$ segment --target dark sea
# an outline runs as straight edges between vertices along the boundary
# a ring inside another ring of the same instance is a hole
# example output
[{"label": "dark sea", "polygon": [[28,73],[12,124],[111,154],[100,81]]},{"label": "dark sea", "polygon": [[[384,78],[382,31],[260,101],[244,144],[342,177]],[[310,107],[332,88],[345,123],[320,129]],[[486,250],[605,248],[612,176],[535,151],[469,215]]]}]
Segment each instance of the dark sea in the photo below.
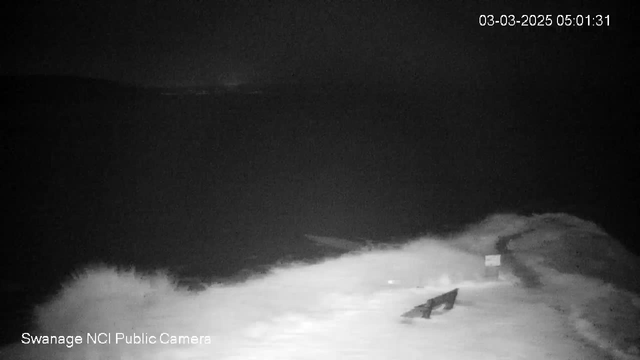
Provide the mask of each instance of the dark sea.
[{"label": "dark sea", "polygon": [[283,259],[316,257],[318,250],[303,234],[391,242],[430,232],[449,232],[496,212],[538,213],[554,211],[568,212],[599,223],[638,254],[637,234],[632,225],[638,218],[636,182],[637,143],[627,110],[616,105],[617,94],[605,89],[558,90],[513,88],[491,91],[428,87],[404,89],[366,89],[278,90],[248,93],[166,95],[142,91],[125,96],[108,96],[81,100],[47,101],[45,95],[4,105],[8,116],[3,125],[4,202],[9,221],[5,235],[3,285],[6,333],[25,326],[31,306],[45,299],[75,270],[96,262],[147,269],[166,268],[185,276],[228,276],[242,269]]}]

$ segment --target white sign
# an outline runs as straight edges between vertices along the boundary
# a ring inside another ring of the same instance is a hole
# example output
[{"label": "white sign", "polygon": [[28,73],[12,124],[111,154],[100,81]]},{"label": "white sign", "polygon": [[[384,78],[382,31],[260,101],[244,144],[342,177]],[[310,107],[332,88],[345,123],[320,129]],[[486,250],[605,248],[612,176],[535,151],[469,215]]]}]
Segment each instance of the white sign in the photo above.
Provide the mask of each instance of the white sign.
[{"label": "white sign", "polygon": [[501,264],[501,255],[486,255],[485,258],[485,266],[489,267],[493,267],[500,266]]}]

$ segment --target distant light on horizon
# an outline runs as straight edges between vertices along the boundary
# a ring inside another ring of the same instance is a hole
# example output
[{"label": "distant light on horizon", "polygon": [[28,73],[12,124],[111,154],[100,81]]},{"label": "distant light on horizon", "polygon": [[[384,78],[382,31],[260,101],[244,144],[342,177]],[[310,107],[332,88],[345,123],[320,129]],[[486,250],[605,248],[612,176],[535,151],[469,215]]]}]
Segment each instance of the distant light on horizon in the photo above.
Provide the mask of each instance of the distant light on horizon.
[{"label": "distant light on horizon", "polygon": [[231,72],[223,74],[219,77],[218,84],[223,87],[230,89],[234,89],[244,84],[249,83],[246,75],[235,72]]}]

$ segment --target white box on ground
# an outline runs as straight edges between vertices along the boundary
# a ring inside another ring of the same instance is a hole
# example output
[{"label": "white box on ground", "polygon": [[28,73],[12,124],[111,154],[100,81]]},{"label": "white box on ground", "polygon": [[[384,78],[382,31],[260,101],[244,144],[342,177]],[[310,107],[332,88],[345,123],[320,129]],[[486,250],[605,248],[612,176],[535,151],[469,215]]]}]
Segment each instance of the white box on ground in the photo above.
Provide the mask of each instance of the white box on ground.
[{"label": "white box on ground", "polygon": [[497,267],[501,265],[501,255],[486,255],[485,258],[485,266],[488,267]]}]

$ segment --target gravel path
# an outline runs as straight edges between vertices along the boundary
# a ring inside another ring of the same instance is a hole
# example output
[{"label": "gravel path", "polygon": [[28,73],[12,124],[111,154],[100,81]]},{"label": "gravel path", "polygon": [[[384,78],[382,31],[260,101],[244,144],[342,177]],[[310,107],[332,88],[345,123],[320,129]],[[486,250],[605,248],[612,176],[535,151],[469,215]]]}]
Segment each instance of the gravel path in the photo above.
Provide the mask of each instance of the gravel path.
[{"label": "gravel path", "polygon": [[496,249],[501,256],[503,265],[511,269],[512,273],[522,281],[522,285],[526,288],[538,288],[542,285],[539,274],[532,269],[521,262],[517,257],[508,247],[510,241],[519,239],[524,235],[535,230],[529,230],[521,232],[512,235],[500,237],[496,244]]}]

